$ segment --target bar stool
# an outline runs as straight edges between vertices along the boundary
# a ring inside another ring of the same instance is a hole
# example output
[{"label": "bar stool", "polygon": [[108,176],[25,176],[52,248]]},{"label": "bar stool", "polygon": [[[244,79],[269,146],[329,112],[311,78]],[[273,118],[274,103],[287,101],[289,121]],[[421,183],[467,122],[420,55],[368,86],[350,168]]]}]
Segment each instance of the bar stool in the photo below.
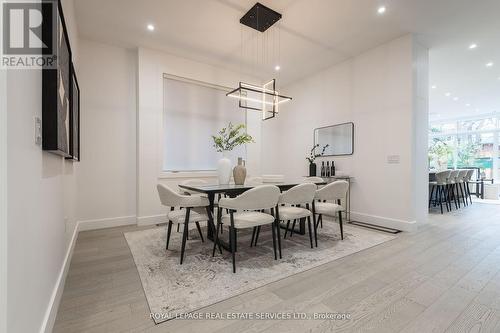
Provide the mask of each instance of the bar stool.
[{"label": "bar stool", "polygon": [[460,200],[457,201],[458,194],[457,187],[458,189],[457,182],[457,178],[459,174],[459,170],[451,170],[448,179],[447,184],[448,182],[448,197],[450,204],[450,211],[451,209],[451,199],[453,199],[456,209],[460,208],[461,207]]},{"label": "bar stool", "polygon": [[464,179],[464,183],[466,195],[466,198],[467,196],[470,203],[471,205],[472,203],[472,199],[470,190],[469,185],[471,181],[472,177],[474,173],[474,169],[469,169],[468,168],[467,173]]},{"label": "bar stool", "polygon": [[467,175],[468,171],[467,169],[463,169],[459,171],[456,181],[458,187],[457,190],[457,195],[459,190],[460,190],[459,199],[459,201],[461,196],[462,200],[464,207],[468,205],[468,201],[466,201],[466,198],[465,179]]},{"label": "bar stool", "polygon": [[[429,200],[429,209],[433,200],[433,193],[435,196],[434,203],[435,207],[439,201],[441,212],[443,215],[443,208],[442,204],[444,200],[445,202],[448,213],[452,209],[448,207],[448,201],[449,197],[448,195],[449,187],[448,189],[449,183],[449,179],[452,172],[448,170],[443,171],[435,173],[436,181],[430,182],[431,190]],[[433,191],[436,191],[435,195]]]}]

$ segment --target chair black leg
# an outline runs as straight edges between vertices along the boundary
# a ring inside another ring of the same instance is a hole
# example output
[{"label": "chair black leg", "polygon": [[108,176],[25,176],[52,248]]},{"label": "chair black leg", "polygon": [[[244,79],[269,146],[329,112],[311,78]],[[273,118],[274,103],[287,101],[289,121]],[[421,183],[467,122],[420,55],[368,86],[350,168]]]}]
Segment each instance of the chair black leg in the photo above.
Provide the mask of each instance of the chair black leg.
[{"label": "chair black leg", "polygon": [[[343,226],[342,211],[339,211],[339,223],[341,235],[341,240],[343,240],[344,239]],[[338,201],[338,205],[342,204],[341,203],[339,199]]]},{"label": "chair black leg", "polygon": [[252,247],[255,239],[257,227],[253,227],[253,229],[251,241],[250,247]]},{"label": "chair black leg", "polygon": [[236,273],[235,255],[236,249],[236,230],[234,226],[234,214],[232,210],[230,212],[230,241],[232,257],[233,271],[233,273]]},{"label": "chair black leg", "polygon": [[312,249],[314,247],[313,244],[312,229],[311,224],[311,220],[309,216],[307,219],[308,225],[308,229],[310,241],[310,245]]},{"label": "chair black leg", "polygon": [[167,232],[166,249],[167,250],[168,250],[169,242],[171,233],[172,225],[173,224],[172,221],[169,221],[168,223]]},{"label": "chair black leg", "polygon": [[203,243],[204,241],[204,240],[201,228],[199,224],[199,222],[197,222],[195,223],[201,239],[202,241]]},{"label": "chair black leg", "polygon": [[465,208],[466,204],[467,206],[467,202],[465,200],[465,195],[463,189],[463,183],[459,183],[460,192],[462,197],[462,200]]},{"label": "chair black leg", "polygon": [[318,247],[317,233],[316,218],[315,208],[314,201],[312,203],[312,211],[314,234],[315,242],[315,246]]},{"label": "chair black leg", "polygon": [[184,254],[185,250],[185,246],[187,238],[188,230],[188,225],[190,212],[190,208],[186,208],[186,212],[184,226],[183,237],[182,241],[181,254],[180,263],[182,266]]},{"label": "chair black leg", "polygon": [[289,230],[290,224],[290,220],[288,220],[287,223],[284,236],[284,239],[286,239],[287,233]]},{"label": "chair black leg", "polygon": [[441,214],[443,214],[443,205],[442,207],[443,199],[443,188],[441,187],[437,190],[439,191],[439,195],[438,197],[440,206]]},{"label": "chair black leg", "polygon": [[236,273],[235,254],[236,250],[235,228],[234,227],[230,227],[231,249],[232,257],[233,273]]},{"label": "chair black leg", "polygon": [[290,231],[290,237],[291,237],[293,236],[296,223],[296,219],[295,221],[294,219],[291,230]]},{"label": "chair black leg", "polygon": [[275,227],[275,223],[274,221],[271,225],[272,231],[273,247],[274,253],[274,257],[276,261],[277,259],[276,242],[276,234]]},{"label": "chair black leg", "polygon": [[282,259],[281,241],[280,230],[280,220],[278,206],[276,209],[276,229],[278,246],[279,258]]},{"label": "chair black leg", "polygon": [[429,210],[431,208],[431,204],[434,190],[435,186],[431,186],[431,190],[429,198],[428,206]]},{"label": "chair black leg", "polygon": [[261,226],[258,226],[257,229],[256,235],[254,243],[254,246],[257,246],[257,243],[260,233]]},{"label": "chair black leg", "polygon": [[218,243],[220,223],[217,222],[215,237],[214,241],[212,257],[216,256],[215,255],[215,253],[216,247]]}]

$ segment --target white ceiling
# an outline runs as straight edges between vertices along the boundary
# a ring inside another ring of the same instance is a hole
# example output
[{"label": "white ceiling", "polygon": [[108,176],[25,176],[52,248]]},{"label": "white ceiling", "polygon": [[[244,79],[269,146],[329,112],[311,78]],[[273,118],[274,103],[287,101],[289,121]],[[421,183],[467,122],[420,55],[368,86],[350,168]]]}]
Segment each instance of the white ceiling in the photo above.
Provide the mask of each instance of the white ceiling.
[{"label": "white ceiling", "polygon": [[[257,1],[250,0],[75,0],[76,13],[79,32],[82,37],[132,48],[139,46],[149,47],[229,69],[255,74],[265,79],[276,77],[281,86],[321,70],[374,47],[408,33],[416,33],[421,41],[430,48],[430,81],[438,87],[430,92],[431,117],[445,117],[474,113],[489,113],[500,108],[500,19],[500,1],[496,0],[273,0],[259,1],[284,15],[279,28],[267,34],[268,45],[272,45],[273,38],[279,41],[281,57],[277,59],[278,50],[267,46],[267,61],[256,59],[255,52],[259,33],[243,28],[238,19]],[[388,7],[385,15],[377,15],[377,8],[382,5]],[[154,23],[155,32],[146,31],[147,23]],[[478,48],[470,52],[468,45],[474,42],[478,44]],[[491,60],[496,65],[488,69],[483,65]],[[276,73],[273,68],[278,61],[282,71]],[[447,92],[453,93],[449,99],[443,95]],[[453,101],[453,97],[459,97],[459,101]]]}]

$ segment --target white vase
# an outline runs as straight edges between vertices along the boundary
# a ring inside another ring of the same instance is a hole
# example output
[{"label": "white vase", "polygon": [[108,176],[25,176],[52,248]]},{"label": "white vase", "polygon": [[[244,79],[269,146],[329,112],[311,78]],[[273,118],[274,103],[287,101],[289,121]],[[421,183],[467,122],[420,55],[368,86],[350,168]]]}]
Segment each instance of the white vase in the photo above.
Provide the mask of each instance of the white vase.
[{"label": "white vase", "polygon": [[228,152],[224,151],[223,153],[223,157],[218,161],[218,169],[217,167],[219,183],[224,185],[229,184],[231,176],[232,170],[231,160],[226,156],[228,156]]}]

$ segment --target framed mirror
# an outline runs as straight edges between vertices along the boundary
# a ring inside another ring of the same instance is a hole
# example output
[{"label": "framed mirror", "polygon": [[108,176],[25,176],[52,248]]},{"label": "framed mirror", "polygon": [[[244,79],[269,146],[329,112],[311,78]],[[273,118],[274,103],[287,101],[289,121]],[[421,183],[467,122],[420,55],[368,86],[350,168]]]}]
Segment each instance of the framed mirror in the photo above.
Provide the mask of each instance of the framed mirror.
[{"label": "framed mirror", "polygon": [[314,131],[314,145],[319,144],[318,150],[322,150],[325,145],[329,145],[325,150],[324,156],[339,156],[352,155],[354,151],[354,123],[350,122],[346,123],[317,128]]}]

